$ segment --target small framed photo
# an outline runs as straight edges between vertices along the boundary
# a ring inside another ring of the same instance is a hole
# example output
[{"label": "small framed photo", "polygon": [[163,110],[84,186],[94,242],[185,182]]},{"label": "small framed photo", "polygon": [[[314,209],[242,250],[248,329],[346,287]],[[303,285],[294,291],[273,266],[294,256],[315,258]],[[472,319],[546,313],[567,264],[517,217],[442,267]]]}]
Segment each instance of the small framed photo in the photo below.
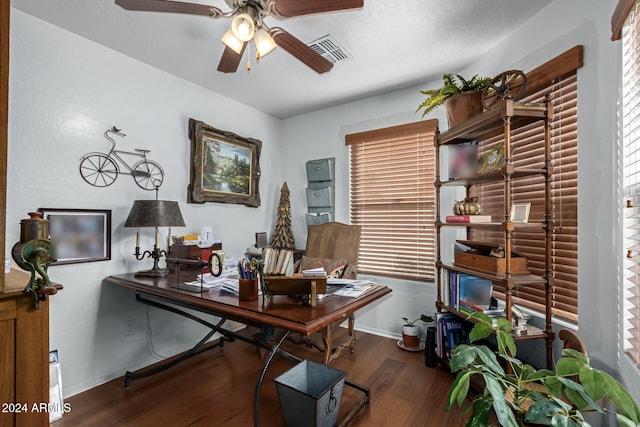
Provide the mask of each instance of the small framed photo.
[{"label": "small framed photo", "polygon": [[43,218],[49,221],[49,238],[54,245],[54,253],[57,261],[51,264],[56,265],[111,260],[111,210],[73,209],[62,209],[40,208]]},{"label": "small framed photo", "polygon": [[513,203],[511,207],[510,220],[515,223],[527,223],[528,221],[531,205],[530,201],[529,203]]}]

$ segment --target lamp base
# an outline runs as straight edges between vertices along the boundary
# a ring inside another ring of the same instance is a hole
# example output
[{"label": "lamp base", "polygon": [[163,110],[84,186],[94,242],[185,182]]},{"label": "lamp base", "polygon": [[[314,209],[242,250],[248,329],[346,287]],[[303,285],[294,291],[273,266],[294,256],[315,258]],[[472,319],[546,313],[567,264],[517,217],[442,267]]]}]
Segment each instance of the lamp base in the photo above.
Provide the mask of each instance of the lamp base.
[{"label": "lamp base", "polygon": [[168,268],[161,269],[159,268],[153,268],[155,269],[146,270],[142,270],[135,273],[134,276],[139,277],[164,277],[170,274],[170,272]]}]

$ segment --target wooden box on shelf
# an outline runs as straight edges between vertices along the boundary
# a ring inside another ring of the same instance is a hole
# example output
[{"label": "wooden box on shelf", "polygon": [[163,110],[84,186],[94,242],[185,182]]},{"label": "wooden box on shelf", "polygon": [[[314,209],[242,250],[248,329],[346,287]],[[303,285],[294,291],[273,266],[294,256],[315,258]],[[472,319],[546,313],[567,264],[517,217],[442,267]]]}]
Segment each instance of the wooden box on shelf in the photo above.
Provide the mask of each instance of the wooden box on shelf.
[{"label": "wooden box on shelf", "polygon": [[[504,276],[506,271],[506,259],[503,257],[490,256],[491,251],[498,246],[481,242],[457,240],[457,242],[469,247],[475,250],[475,252],[468,252],[458,251],[454,252],[454,265],[460,267],[465,268],[497,276]],[[527,258],[521,253],[511,250],[511,274],[518,275],[529,274]]]}]

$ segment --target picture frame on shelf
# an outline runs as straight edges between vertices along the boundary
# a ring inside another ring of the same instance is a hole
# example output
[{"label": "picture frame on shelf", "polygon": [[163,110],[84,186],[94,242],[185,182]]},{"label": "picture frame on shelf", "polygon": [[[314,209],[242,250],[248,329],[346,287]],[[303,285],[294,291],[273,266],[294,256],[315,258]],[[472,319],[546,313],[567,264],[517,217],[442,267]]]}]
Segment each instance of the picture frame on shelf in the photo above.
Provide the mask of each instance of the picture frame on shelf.
[{"label": "picture frame on shelf", "polygon": [[259,180],[261,174],[259,162],[262,144],[260,140],[242,137],[231,132],[217,129],[201,121],[189,118],[189,136],[191,145],[190,162],[190,181],[188,185],[188,203],[202,203],[211,202],[241,204],[251,207],[260,207]]},{"label": "picture frame on shelf", "polygon": [[486,152],[478,157],[477,173],[480,174],[484,173],[498,170],[504,166],[505,162],[504,146],[503,142],[495,145],[492,149]]},{"label": "picture frame on shelf", "polygon": [[39,208],[43,219],[49,220],[49,238],[54,245],[54,254],[57,260],[50,265],[58,265],[111,260],[111,210],[52,208]]},{"label": "picture frame on shelf", "polygon": [[448,179],[452,180],[464,178],[469,178],[477,175],[478,153],[478,147],[477,142],[472,142],[448,146]]},{"label": "picture frame on shelf", "polygon": [[529,216],[531,205],[530,201],[526,203],[512,203],[510,214],[510,218],[511,222],[516,223],[528,223]]}]

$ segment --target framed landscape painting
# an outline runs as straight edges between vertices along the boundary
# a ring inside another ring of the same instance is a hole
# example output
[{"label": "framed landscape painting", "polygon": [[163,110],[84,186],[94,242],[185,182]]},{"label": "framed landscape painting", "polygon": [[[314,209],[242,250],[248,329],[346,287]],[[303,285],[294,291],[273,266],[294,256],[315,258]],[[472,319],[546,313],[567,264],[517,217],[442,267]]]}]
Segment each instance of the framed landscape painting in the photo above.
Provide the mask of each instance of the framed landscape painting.
[{"label": "framed landscape painting", "polygon": [[220,130],[200,121],[189,119],[189,136],[191,144],[190,169],[190,182],[188,186],[188,203],[197,203],[214,202],[242,204],[251,207],[260,207],[259,181],[260,175],[259,159],[261,150],[261,140],[241,137],[231,132]]}]

